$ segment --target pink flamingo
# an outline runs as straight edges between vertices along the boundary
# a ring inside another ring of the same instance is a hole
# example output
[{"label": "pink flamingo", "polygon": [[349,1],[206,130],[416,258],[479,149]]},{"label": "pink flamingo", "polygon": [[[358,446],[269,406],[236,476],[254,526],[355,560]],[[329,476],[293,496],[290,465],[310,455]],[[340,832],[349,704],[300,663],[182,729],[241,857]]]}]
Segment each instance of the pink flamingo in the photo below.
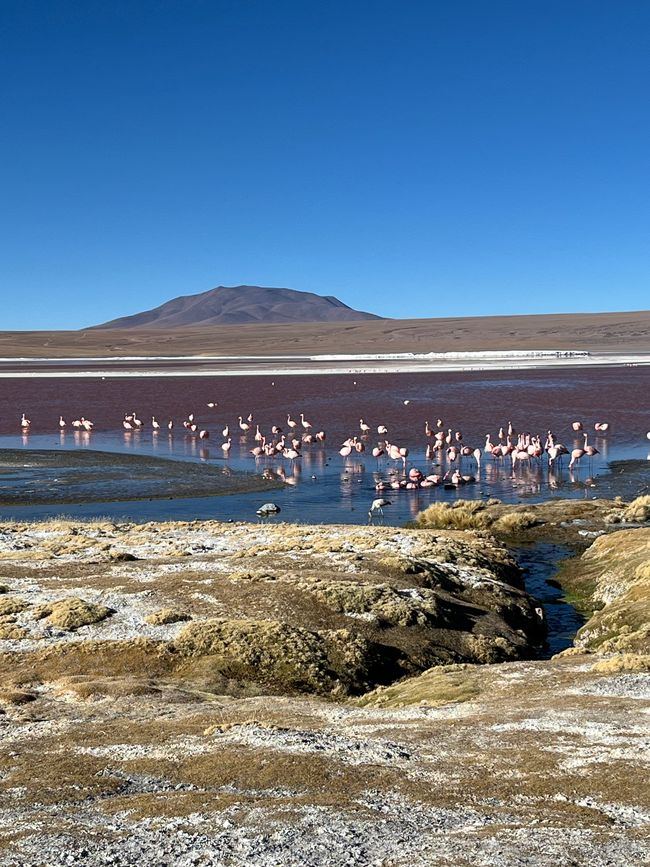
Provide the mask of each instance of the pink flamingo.
[{"label": "pink flamingo", "polygon": [[227,457],[231,449],[231,438],[229,437],[226,442],[222,443],[221,447],[224,453],[224,456]]}]

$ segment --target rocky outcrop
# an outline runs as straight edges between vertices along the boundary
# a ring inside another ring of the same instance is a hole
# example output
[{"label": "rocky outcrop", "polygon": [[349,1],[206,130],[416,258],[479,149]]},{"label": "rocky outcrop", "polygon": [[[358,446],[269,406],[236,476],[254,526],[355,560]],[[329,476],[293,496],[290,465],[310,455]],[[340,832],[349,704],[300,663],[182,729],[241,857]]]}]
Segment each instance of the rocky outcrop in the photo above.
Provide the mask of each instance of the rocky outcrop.
[{"label": "rocky outcrop", "polygon": [[[231,689],[277,693],[304,692],[353,696],[440,664],[497,662],[531,657],[544,637],[544,624],[534,600],[523,590],[520,572],[505,548],[484,532],[430,532],[378,527],[310,527],[219,524],[215,522],[132,525],[52,523],[42,526],[13,524],[0,528],[0,552],[5,554],[3,580],[10,590],[0,598],[8,617],[0,650],[37,654],[40,671],[48,669],[40,651],[63,642],[71,665],[71,639],[86,645],[102,641],[102,666],[112,641],[119,659],[119,644],[145,638],[160,643],[167,673],[198,668]],[[93,654],[78,652],[75,670],[92,675]],[[128,551],[129,559],[115,556]]]}]

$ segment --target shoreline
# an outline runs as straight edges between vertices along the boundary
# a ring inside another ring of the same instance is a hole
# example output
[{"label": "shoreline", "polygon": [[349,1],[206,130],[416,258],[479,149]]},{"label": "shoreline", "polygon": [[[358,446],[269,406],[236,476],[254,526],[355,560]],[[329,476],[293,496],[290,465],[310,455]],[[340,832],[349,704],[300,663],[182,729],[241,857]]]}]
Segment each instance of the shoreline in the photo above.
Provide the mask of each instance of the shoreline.
[{"label": "shoreline", "polygon": [[553,368],[640,366],[650,365],[650,352],[590,352],[582,350],[513,350],[491,351],[471,352],[291,355],[281,356],[214,356],[202,355],[180,356],[131,356],[70,358],[0,358],[0,378],[64,378],[219,376],[264,375],[268,376],[459,372],[544,369]]}]

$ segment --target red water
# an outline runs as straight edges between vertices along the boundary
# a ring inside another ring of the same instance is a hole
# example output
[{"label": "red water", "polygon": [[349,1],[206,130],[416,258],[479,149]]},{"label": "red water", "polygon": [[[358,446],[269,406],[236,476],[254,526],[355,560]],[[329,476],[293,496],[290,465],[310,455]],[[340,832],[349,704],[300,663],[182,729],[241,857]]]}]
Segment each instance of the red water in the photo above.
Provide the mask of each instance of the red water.
[{"label": "red water", "polygon": [[[389,427],[389,440],[412,447],[421,442],[424,422],[442,418],[446,427],[463,430],[464,442],[480,446],[488,432],[495,438],[499,426],[511,421],[517,430],[543,434],[551,427],[564,442],[571,438],[570,423],[577,418],[592,432],[594,421],[608,421],[610,426],[609,444],[633,444],[644,440],[650,425],[650,367],[620,367],[612,368],[503,372],[294,376],[254,376],[220,377],[0,379],[0,434],[17,434],[22,411],[31,419],[33,434],[57,432],[60,413],[69,422],[83,415],[94,422],[96,431],[119,431],[125,413],[134,411],[148,425],[154,414],[162,424],[172,417],[178,426],[190,411],[195,413],[201,426],[212,430],[213,437],[220,437],[223,425],[237,426],[237,416],[252,413],[264,431],[276,423],[286,429],[287,413],[297,420],[302,411],[315,430],[326,429],[329,446],[338,446],[341,440],[358,432],[359,418],[366,420],[374,432],[380,423]],[[208,401],[219,404],[213,410],[207,407]]]}]

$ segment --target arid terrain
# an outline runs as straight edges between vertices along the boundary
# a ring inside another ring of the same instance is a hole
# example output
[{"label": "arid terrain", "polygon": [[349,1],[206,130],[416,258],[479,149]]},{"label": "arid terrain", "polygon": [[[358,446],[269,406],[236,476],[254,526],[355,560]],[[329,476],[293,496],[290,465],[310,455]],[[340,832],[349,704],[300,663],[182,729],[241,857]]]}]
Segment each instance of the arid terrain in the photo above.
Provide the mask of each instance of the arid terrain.
[{"label": "arid terrain", "polygon": [[[649,864],[650,860],[650,626],[648,582],[650,497],[633,503],[595,502],[529,507],[471,504],[423,513],[420,529],[194,523],[136,524],[54,522],[0,525],[0,865],[12,865],[354,865],[456,865],[594,867]],[[566,563],[564,579],[588,618],[573,649],[548,661],[533,661],[545,626],[509,552],[496,537],[512,542],[554,537],[584,553]]]},{"label": "arid terrain", "polygon": [[271,356],[328,354],[461,352],[499,350],[574,350],[608,352],[650,352],[650,310],[623,313],[577,314],[555,314],[527,316],[464,317],[440,319],[380,320],[323,323],[224,325],[167,329],[89,329],[78,331],[40,331],[0,332],[0,358],[67,357],[77,358],[126,356],[249,355]]}]

